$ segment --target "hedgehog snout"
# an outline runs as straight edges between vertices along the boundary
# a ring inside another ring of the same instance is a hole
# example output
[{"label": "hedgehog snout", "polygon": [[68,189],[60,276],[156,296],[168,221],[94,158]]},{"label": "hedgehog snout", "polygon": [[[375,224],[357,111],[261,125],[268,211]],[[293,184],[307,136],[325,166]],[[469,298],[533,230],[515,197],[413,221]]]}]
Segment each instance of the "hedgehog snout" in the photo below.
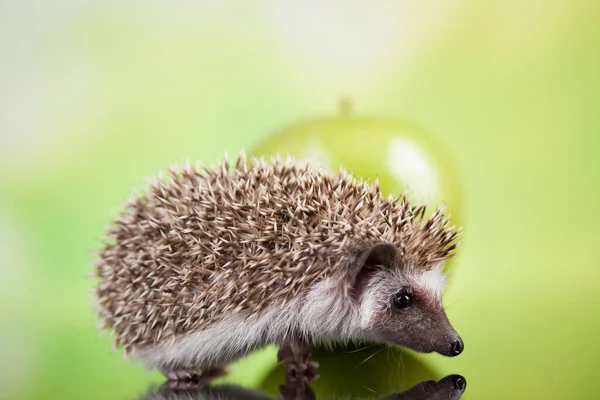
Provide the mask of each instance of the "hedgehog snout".
[{"label": "hedgehog snout", "polygon": [[454,357],[459,355],[463,352],[464,348],[464,343],[463,341],[458,334],[454,334],[457,336],[450,341],[449,345],[447,345],[445,350],[439,351],[437,352],[443,355],[449,357]]},{"label": "hedgehog snout", "polygon": [[461,338],[459,337],[452,345],[451,352],[453,355],[454,356],[461,354],[464,349],[464,344]]}]

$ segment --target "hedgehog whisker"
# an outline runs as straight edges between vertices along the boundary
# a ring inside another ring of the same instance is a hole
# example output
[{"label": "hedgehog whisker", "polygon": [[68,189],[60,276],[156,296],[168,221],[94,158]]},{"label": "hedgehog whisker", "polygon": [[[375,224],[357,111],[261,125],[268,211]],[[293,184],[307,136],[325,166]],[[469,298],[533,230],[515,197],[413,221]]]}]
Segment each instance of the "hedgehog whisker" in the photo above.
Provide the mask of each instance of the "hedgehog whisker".
[{"label": "hedgehog whisker", "polygon": [[382,351],[383,351],[383,347],[365,359],[357,365],[351,369],[353,369],[353,370],[359,367],[378,354]]},{"label": "hedgehog whisker", "polygon": [[367,390],[373,393],[376,393],[376,391],[370,388],[363,384],[361,386]]},{"label": "hedgehog whisker", "polygon": [[360,352],[373,347],[376,346],[373,344],[371,345],[369,345],[362,348],[356,349],[351,351],[347,351],[344,353],[349,354]]}]

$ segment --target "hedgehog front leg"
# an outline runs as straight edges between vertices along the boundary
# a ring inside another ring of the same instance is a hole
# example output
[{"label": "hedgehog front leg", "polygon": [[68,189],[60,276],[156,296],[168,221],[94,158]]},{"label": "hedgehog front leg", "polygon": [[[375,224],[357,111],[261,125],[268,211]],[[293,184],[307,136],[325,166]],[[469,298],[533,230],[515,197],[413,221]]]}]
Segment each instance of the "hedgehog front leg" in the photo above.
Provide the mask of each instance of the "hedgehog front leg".
[{"label": "hedgehog front leg", "polygon": [[316,370],[318,363],[310,360],[311,350],[311,346],[308,341],[300,339],[296,339],[292,340],[288,340],[281,345],[278,354],[278,360],[284,364],[284,368],[286,372],[286,381],[306,380],[311,381],[316,380],[318,377]]}]

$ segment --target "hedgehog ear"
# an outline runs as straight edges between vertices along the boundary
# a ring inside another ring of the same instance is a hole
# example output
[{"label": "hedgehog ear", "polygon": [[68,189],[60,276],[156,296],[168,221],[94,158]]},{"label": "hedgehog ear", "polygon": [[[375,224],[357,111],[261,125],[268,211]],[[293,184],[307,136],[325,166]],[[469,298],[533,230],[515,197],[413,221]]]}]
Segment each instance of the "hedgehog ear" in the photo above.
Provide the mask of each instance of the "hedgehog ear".
[{"label": "hedgehog ear", "polygon": [[350,276],[353,282],[361,275],[364,275],[371,271],[378,265],[382,265],[390,267],[396,257],[397,249],[393,243],[385,242],[371,244],[361,251],[358,255],[355,262],[350,271]]}]

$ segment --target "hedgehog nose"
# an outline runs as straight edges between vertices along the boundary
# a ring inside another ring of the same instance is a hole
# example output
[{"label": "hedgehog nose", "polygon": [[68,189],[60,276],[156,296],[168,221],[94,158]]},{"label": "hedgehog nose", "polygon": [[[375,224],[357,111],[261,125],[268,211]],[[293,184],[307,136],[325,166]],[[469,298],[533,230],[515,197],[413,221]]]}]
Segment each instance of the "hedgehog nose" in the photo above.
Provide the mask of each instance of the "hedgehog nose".
[{"label": "hedgehog nose", "polygon": [[466,382],[465,378],[460,375],[452,375],[451,378],[456,390],[461,391],[461,392],[465,390],[466,386]]},{"label": "hedgehog nose", "polygon": [[457,356],[462,353],[464,349],[464,345],[462,340],[463,339],[459,338],[452,344],[451,353],[452,356]]}]

